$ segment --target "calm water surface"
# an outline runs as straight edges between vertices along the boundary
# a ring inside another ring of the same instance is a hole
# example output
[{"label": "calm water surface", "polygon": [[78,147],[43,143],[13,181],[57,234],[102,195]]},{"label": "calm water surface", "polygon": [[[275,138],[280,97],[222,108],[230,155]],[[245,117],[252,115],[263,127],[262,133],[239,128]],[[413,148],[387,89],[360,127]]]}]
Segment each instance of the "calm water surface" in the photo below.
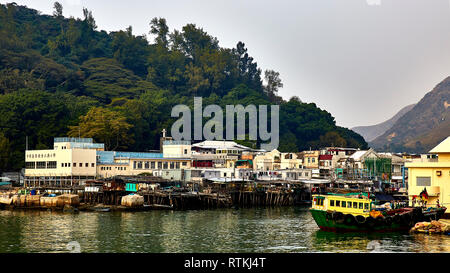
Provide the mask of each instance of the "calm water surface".
[{"label": "calm water surface", "polygon": [[123,212],[111,212],[103,213],[91,212],[69,213],[42,211],[0,211],[0,253],[25,252],[69,252],[68,243],[75,241],[79,243],[82,252],[95,252],[99,253],[126,252],[172,253],[176,252],[213,253],[226,252],[243,253],[262,252],[426,252],[450,252],[450,236],[400,233],[366,234],[338,234],[320,231],[311,216],[307,208],[291,207],[287,208],[261,209],[173,211]]}]

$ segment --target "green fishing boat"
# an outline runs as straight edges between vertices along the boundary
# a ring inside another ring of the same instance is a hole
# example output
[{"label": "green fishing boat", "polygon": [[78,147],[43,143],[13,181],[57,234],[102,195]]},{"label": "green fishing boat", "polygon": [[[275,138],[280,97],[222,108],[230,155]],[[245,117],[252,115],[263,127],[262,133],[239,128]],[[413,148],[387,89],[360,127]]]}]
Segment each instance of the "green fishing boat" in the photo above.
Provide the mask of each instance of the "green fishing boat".
[{"label": "green fishing boat", "polygon": [[[338,232],[387,232],[409,230],[416,222],[421,221],[425,216],[421,207],[408,207],[393,209],[388,207],[382,208],[377,207],[368,193],[360,193],[347,195],[337,194],[313,195],[312,206],[310,210],[312,216],[320,229],[327,231]],[[446,208],[436,208],[437,215],[442,215]]]}]

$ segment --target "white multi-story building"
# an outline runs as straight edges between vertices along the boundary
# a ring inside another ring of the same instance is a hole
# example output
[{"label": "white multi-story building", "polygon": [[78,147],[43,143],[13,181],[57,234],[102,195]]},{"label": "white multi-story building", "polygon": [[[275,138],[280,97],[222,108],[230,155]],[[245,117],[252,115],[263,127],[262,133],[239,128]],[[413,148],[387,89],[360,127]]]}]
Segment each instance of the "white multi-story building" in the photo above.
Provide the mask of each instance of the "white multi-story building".
[{"label": "white multi-story building", "polygon": [[242,154],[244,152],[258,152],[262,150],[252,149],[248,147],[235,143],[237,142],[224,140],[220,141],[214,141],[208,140],[198,143],[192,144],[192,150],[193,166],[201,168],[207,167],[224,168],[234,168],[236,162]]},{"label": "white multi-story building", "polygon": [[40,150],[26,150],[25,155],[25,186],[38,186],[44,183],[49,183],[54,186],[72,185],[77,185],[88,179],[92,179],[96,177],[97,163],[97,152],[104,150],[104,144],[93,143],[92,138],[54,138],[54,149]]},{"label": "white multi-story building", "polygon": [[132,152],[110,151],[104,151],[104,144],[98,143],[93,143],[93,138],[54,138],[54,149],[42,150],[27,150],[25,153],[25,186],[30,187],[38,187],[44,185],[54,187],[83,185],[86,180],[98,178],[105,178],[120,175],[126,176],[133,175],[138,175],[144,173],[150,173],[154,175],[161,175],[161,171],[165,170],[180,169],[187,169],[191,167],[191,158],[190,143],[186,142],[165,141],[163,145],[165,153]]}]

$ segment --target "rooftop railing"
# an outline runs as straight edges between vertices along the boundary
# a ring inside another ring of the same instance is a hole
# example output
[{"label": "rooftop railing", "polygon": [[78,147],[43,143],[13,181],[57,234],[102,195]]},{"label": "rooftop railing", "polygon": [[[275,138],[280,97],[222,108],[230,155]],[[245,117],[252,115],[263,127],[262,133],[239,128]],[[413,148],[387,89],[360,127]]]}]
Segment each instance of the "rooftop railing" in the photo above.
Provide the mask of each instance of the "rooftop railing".
[{"label": "rooftop railing", "polygon": [[163,145],[190,145],[191,143],[190,141],[186,140],[177,140],[179,141],[173,140],[165,140],[164,142],[163,140]]},{"label": "rooftop railing", "polygon": [[55,137],[54,140],[55,143],[60,142],[66,142],[83,143],[93,143],[93,139],[91,138],[85,138],[67,137]]},{"label": "rooftop railing", "polygon": [[104,144],[102,143],[77,143],[71,142],[71,148],[88,149],[104,149]]}]

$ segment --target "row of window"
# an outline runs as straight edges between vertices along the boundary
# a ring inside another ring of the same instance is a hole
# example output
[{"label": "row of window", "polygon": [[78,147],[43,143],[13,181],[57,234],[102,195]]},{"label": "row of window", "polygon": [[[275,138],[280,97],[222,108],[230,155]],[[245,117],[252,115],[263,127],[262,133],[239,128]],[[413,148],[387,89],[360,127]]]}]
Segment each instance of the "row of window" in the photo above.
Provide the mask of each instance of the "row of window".
[{"label": "row of window", "polygon": [[[26,166],[25,164],[26,169],[56,169],[57,167],[57,162],[55,161],[38,161],[36,162],[26,162]],[[73,163],[73,167],[89,167],[89,163]],[[62,168],[67,167],[71,167],[71,163],[61,163],[61,166]],[[91,168],[92,167],[95,167],[95,163],[90,163]]]},{"label": "row of window", "polygon": [[239,154],[241,153],[237,150],[216,150],[216,154]]},{"label": "row of window", "polygon": [[[180,162],[160,162],[150,161],[152,162],[146,161],[134,161],[133,164],[133,169],[179,169],[180,167]],[[183,166],[187,166],[187,162],[181,162],[182,167]]]},{"label": "row of window", "polygon": [[322,166],[326,167],[331,166],[330,162],[328,161],[320,161],[319,165]]},{"label": "row of window", "polygon": [[308,163],[315,163],[315,158],[309,158],[308,156]]},{"label": "row of window", "polygon": [[334,200],[330,200],[330,207],[337,207],[348,208],[361,209],[368,210],[369,208],[369,203],[358,202],[346,201]]},{"label": "row of window", "polygon": [[57,162],[55,161],[47,161],[49,162],[43,161],[40,161],[36,162],[26,162],[26,169],[55,169],[57,165]]},{"label": "row of window", "polygon": [[[74,162],[73,165],[73,167],[83,167],[83,164],[84,164],[84,167],[89,167],[89,163],[82,163],[78,163],[78,164]],[[61,167],[71,167],[71,163],[61,163]],[[95,167],[95,163],[91,163],[91,167]]]},{"label": "row of window", "polygon": [[[102,170],[112,170],[112,167],[108,166],[104,166],[104,167],[99,168]],[[128,169],[125,167],[115,167],[115,169],[120,171]]]},{"label": "row of window", "polygon": [[[298,177],[302,177],[303,173],[304,172],[294,172],[292,173],[288,173],[287,172],[286,177],[290,178],[289,177],[293,178]],[[309,176],[307,171],[306,173],[305,171],[304,176],[307,177]]]}]

